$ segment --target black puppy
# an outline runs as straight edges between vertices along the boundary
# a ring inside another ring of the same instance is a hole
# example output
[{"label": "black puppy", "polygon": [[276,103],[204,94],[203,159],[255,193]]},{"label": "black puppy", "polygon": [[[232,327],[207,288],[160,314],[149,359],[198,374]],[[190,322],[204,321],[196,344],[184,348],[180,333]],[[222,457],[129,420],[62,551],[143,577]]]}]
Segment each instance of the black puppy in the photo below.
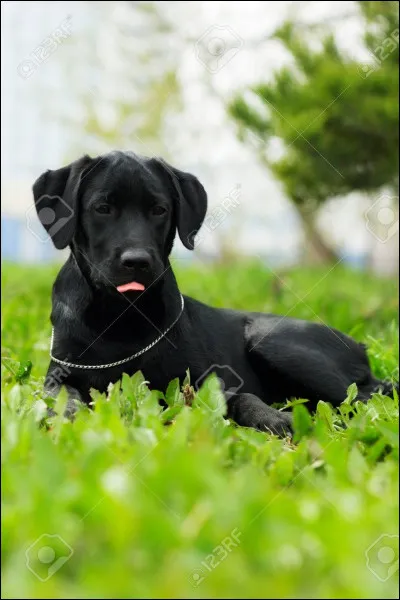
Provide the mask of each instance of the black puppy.
[{"label": "black puppy", "polygon": [[63,168],[42,174],[33,186],[35,204],[39,218],[58,250],[70,246],[71,254],[58,276],[53,287],[53,307],[51,318],[54,329],[50,366],[47,374],[45,387],[54,394],[54,383],[66,385],[70,398],[89,403],[89,388],[105,391],[109,383],[119,380],[123,372],[131,374],[140,369],[154,389],[165,390],[170,380],[176,377],[183,379],[189,367],[193,382],[200,382],[213,370],[223,380],[228,406],[228,415],[241,425],[282,434],[290,430],[291,416],[267,406],[291,397],[307,398],[314,403],[322,399],[337,405],[344,400],[348,386],[356,381],[360,399],[365,400],[378,388],[388,392],[390,385],[377,379],[372,375],[364,347],[342,333],[326,326],[278,316],[213,308],[180,294],[168,259],[177,229],[185,248],[193,249],[194,238],[206,215],[207,195],[197,178],[154,158],[146,158],[123,152],[114,152],[94,159],[86,156]]}]

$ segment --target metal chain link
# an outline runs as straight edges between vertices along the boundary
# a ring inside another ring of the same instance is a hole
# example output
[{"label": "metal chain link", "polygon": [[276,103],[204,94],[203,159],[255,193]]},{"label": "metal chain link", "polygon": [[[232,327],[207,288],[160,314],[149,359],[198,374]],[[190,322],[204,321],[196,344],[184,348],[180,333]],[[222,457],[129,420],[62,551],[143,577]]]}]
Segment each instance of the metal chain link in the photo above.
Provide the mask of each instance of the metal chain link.
[{"label": "metal chain link", "polygon": [[99,365],[88,365],[76,364],[61,360],[53,356],[54,332],[54,327],[52,331],[50,343],[50,358],[55,362],[61,365],[79,369],[104,369],[114,367],[128,362],[138,357],[146,352],[156,345],[159,341],[165,337],[167,333],[171,330],[181,317],[184,309],[184,299],[181,294],[181,309],[179,315],[167,329],[157,338],[150,344],[136,353],[124,359],[107,364]]}]

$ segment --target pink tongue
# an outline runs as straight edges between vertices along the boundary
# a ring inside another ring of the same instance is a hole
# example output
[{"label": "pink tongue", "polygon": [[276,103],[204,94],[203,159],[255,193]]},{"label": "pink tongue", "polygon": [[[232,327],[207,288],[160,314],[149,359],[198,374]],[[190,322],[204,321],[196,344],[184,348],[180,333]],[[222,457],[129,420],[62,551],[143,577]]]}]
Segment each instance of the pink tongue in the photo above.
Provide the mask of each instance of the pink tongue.
[{"label": "pink tongue", "polygon": [[122,293],[128,291],[141,291],[145,290],[145,286],[142,284],[134,281],[129,283],[128,283],[117,287],[117,290]]}]

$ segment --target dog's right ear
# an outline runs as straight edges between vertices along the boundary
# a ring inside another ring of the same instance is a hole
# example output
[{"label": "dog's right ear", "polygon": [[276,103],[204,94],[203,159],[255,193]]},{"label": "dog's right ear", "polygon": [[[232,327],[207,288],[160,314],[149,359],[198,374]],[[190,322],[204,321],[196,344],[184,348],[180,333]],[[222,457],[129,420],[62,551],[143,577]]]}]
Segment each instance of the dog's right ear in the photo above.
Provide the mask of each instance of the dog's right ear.
[{"label": "dog's right ear", "polygon": [[69,245],[73,237],[77,222],[78,200],[79,189],[83,174],[91,164],[93,160],[87,155],[66,166],[56,170],[49,170],[42,174],[35,182],[33,186],[33,191],[35,206],[39,219],[57,249],[63,249]]}]

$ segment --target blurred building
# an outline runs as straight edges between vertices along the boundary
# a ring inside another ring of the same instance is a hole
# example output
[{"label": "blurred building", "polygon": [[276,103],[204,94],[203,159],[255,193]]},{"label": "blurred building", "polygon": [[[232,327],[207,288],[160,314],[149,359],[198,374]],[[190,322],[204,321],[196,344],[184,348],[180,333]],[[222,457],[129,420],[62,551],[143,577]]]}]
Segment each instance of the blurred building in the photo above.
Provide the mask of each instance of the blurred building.
[{"label": "blurred building", "polygon": [[[56,66],[46,54],[59,51],[62,44],[62,29],[58,42],[54,40],[54,48],[44,42],[68,17],[68,2],[37,2],[33,8],[30,2],[2,3],[2,132],[1,136],[2,152],[1,170],[2,174],[2,251],[3,259],[30,261],[54,260],[55,254],[51,244],[42,242],[27,229],[27,219],[30,215],[33,200],[31,189],[33,182],[46,168],[63,163],[66,148],[70,142],[68,131],[59,120],[53,120],[47,112],[48,108],[62,101],[63,84]],[[67,40],[67,28],[64,33]]]}]

